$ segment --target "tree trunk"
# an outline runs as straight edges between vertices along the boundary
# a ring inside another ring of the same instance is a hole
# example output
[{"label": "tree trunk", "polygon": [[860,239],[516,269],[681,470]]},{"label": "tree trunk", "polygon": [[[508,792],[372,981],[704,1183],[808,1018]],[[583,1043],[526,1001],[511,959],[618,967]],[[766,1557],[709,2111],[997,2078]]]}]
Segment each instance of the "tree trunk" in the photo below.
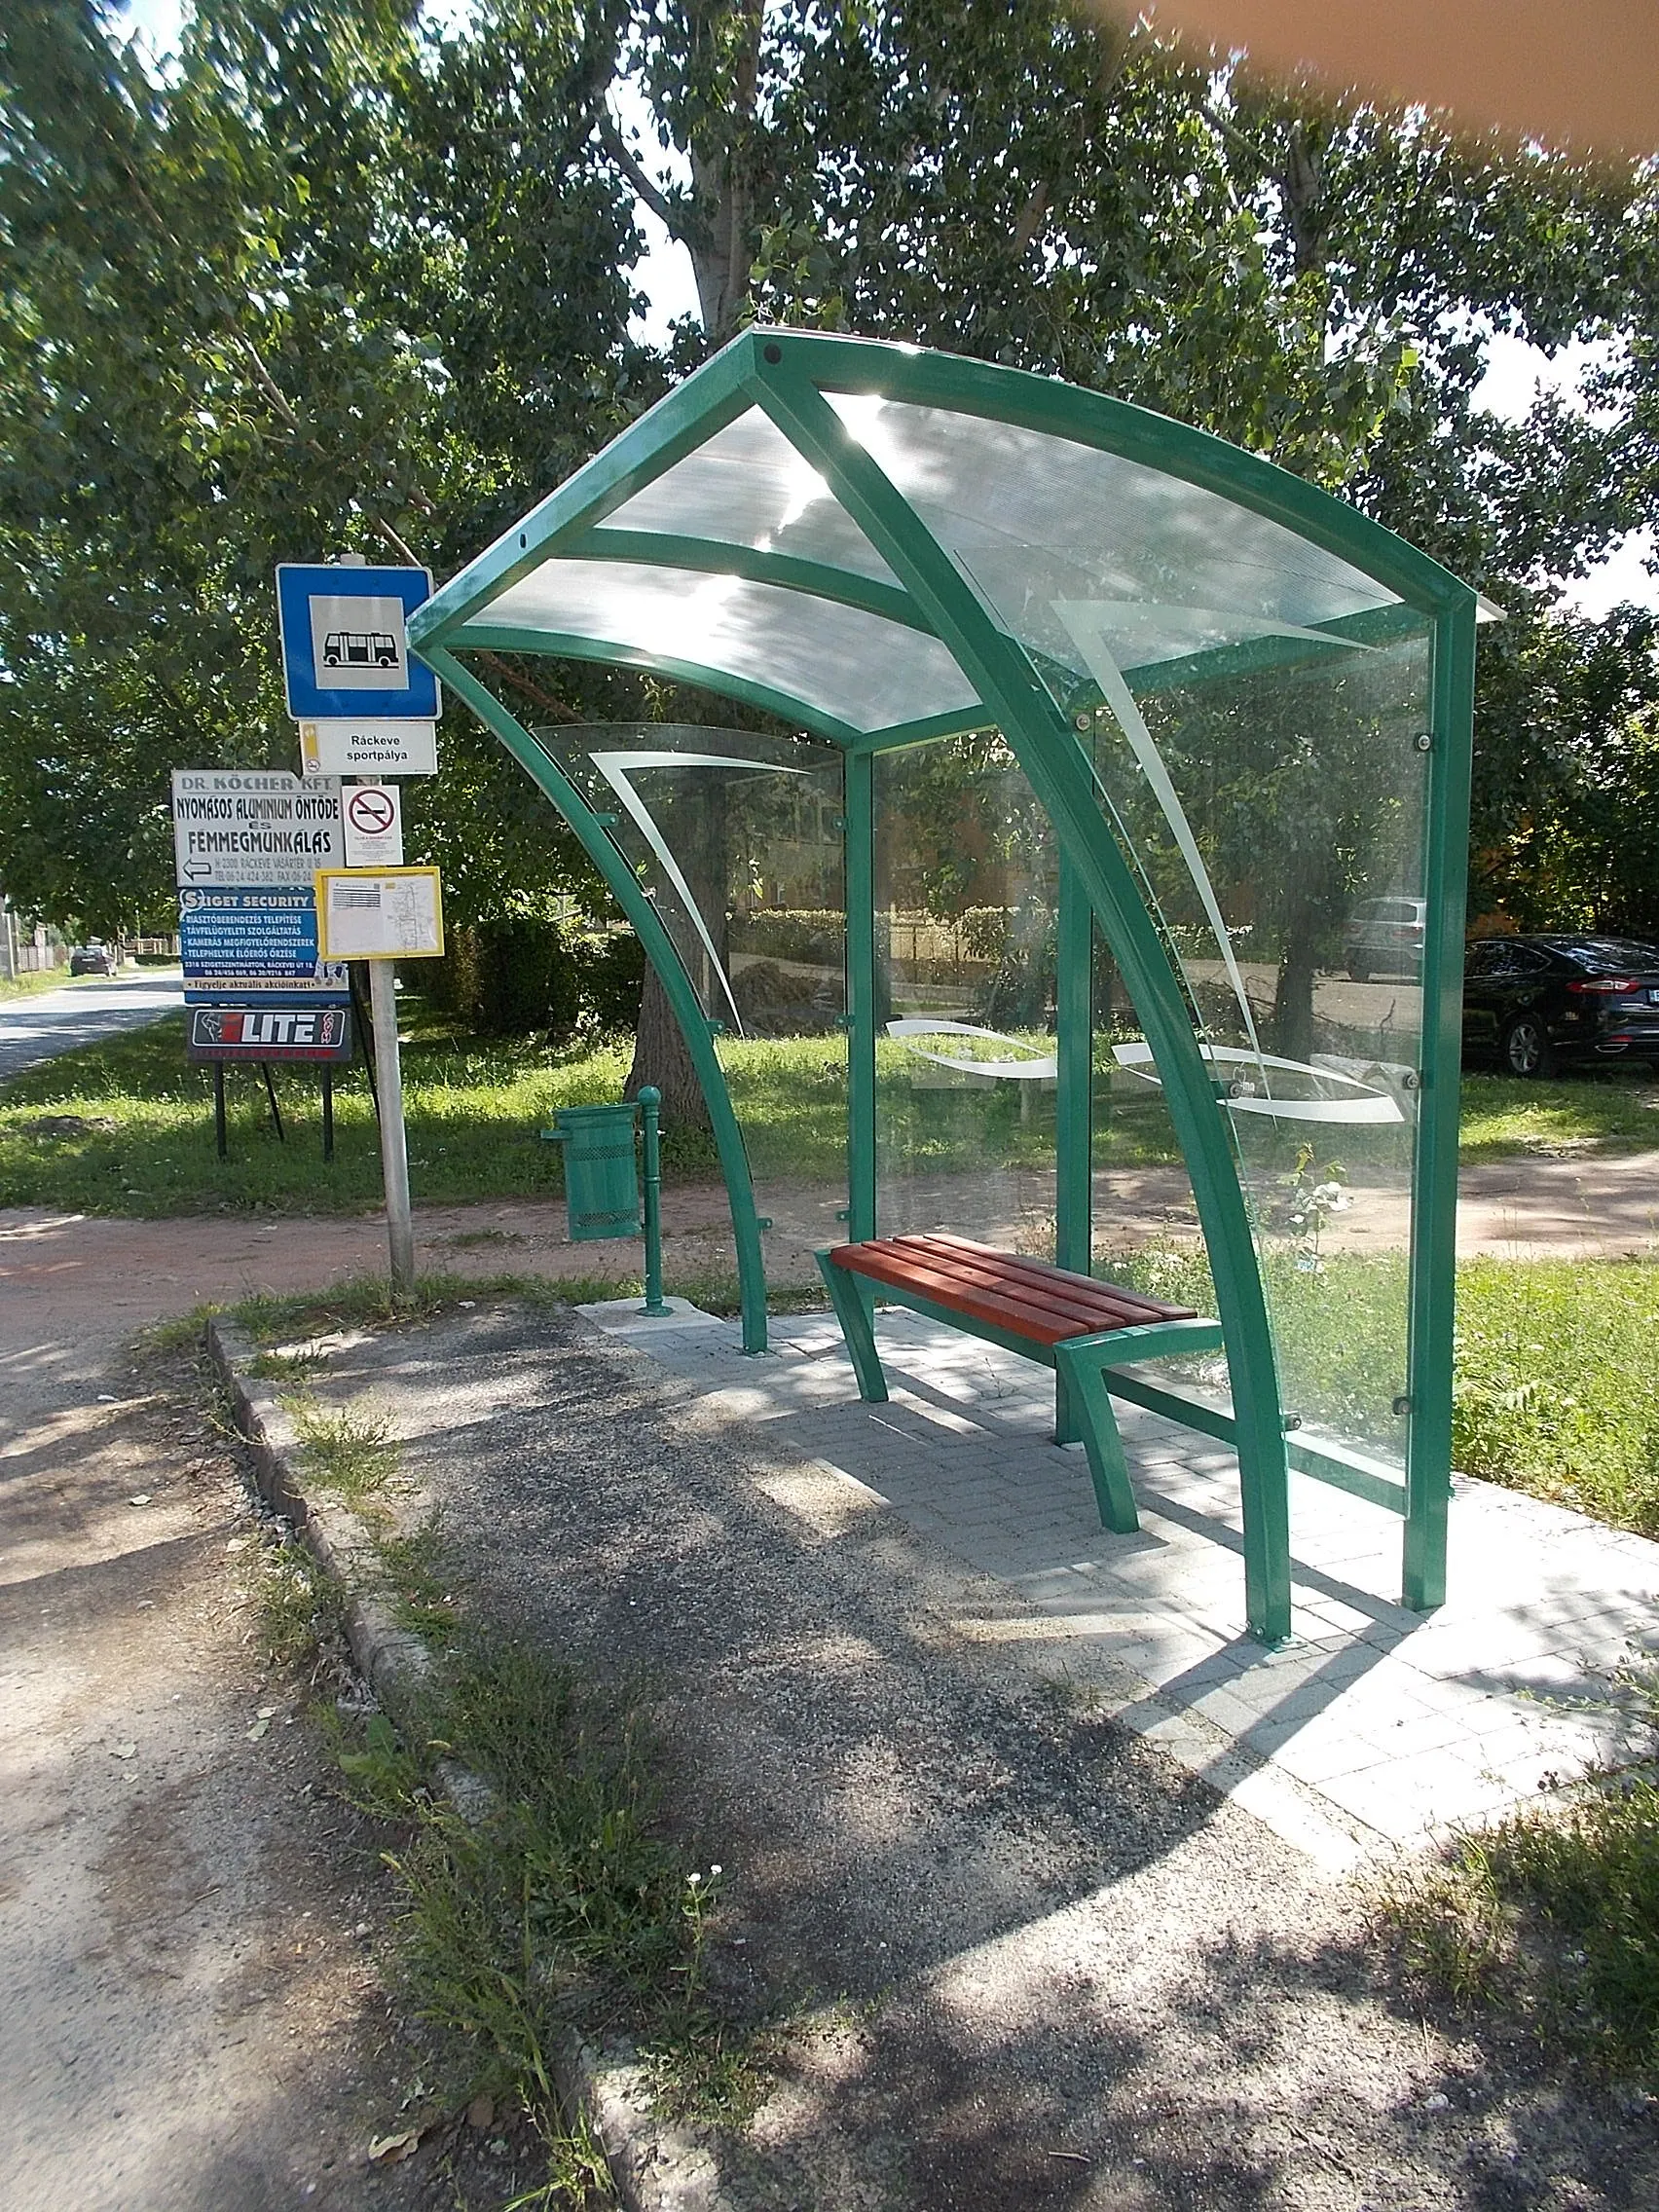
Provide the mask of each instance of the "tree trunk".
[{"label": "tree trunk", "polygon": [[708,1131],[711,1125],[700,1081],[680,1024],[654,967],[646,960],[634,1057],[624,1089],[625,1098],[635,1099],[642,1085],[653,1084],[662,1094],[663,1125]]},{"label": "tree trunk", "polygon": [[1315,977],[1316,917],[1299,914],[1291,924],[1277,977],[1272,1014],[1272,1051],[1286,1058],[1308,1063],[1313,1048],[1313,992]]}]

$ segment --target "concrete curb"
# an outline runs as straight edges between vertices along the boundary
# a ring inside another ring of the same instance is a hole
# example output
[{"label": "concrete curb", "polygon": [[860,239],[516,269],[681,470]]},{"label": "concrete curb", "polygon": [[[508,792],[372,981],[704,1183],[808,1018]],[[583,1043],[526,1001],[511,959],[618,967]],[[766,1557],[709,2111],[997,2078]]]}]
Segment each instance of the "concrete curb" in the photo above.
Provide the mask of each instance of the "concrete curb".
[{"label": "concrete curb", "polygon": [[[234,1422],[247,1450],[260,1494],[292,1525],[312,1555],[345,1591],[344,1621],[352,1656],[386,1713],[405,1731],[416,1724],[432,1677],[432,1659],[421,1640],[401,1626],[377,1589],[379,1550],[363,1522],[345,1505],[305,1493],[300,1441],[290,1417],[269,1384],[249,1373],[256,1348],[234,1323],[215,1315],[206,1322],[205,1346],[229,1396]],[[736,2202],[721,2186],[715,2157],[696,2135],[654,2119],[646,2071],[630,2052],[601,2050],[571,2033],[553,2055],[555,2085],[568,2121],[583,2116],[605,2156],[623,2212],[737,2212]],[[447,1792],[465,1818],[490,1794],[487,1783],[463,1768],[447,1765],[439,1769]]]}]

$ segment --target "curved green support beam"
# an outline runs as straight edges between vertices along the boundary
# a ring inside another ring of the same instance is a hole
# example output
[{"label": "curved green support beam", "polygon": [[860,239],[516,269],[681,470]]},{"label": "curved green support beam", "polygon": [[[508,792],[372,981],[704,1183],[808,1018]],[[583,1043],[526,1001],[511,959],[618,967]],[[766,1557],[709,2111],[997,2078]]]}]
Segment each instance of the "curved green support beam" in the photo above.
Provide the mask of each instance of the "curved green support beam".
[{"label": "curved green support beam", "polygon": [[599,528],[578,536],[563,548],[561,557],[689,570],[696,572],[737,576],[745,580],[794,591],[869,613],[931,636],[931,626],[903,589],[857,571],[796,557],[759,550],[728,541],[693,535]]},{"label": "curved green support beam", "polygon": [[707,1019],[667,929],[604,827],[547,751],[471,672],[441,647],[426,645],[422,654],[520,762],[571,828],[635,930],[661,981],[683,1035],[704,1093],[730,1203],[739,1280],[744,1351],[756,1354],[767,1349],[767,1327],[764,1264],[748,1158]]},{"label": "curved green support beam", "polygon": [[853,438],[815,384],[789,365],[758,368],[755,393],[778,426],[820,472],[898,573],[995,716],[1100,917],[1146,1028],[1189,1169],[1209,1253],[1230,1363],[1242,1490],[1247,1618],[1251,1634],[1269,1645],[1284,1641],[1291,1629],[1287,1460],[1274,1348],[1243,1197],[1214,1088],[1154,926],[1112,836],[1076,737],[1017,643],[992,621],[948,556],[866,449]]}]

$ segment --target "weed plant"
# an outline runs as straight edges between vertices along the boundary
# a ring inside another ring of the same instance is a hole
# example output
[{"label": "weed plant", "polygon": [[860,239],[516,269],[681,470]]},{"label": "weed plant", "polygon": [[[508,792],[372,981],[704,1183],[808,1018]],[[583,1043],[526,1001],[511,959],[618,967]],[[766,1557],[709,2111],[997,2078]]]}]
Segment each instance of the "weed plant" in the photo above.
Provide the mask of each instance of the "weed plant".
[{"label": "weed plant", "polygon": [[262,1544],[257,1555],[255,1593],[261,1644],[269,1665],[297,1672],[313,1669],[327,1643],[341,1631],[343,1597],[340,1587],[295,1539],[285,1538]]},{"label": "weed plant", "polygon": [[359,1510],[382,1492],[398,1467],[398,1450],[385,1418],[348,1408],[324,1410],[307,1397],[293,1401],[294,1421],[310,1472],[348,1504]]},{"label": "weed plant", "polygon": [[[658,1825],[658,1756],[634,1701],[603,1703],[567,1669],[527,1644],[461,1640],[429,1716],[424,1757],[412,1756],[379,1714],[339,1753],[349,1794],[365,1811],[400,1831],[386,1860],[399,1891],[398,1969],[407,2002],[444,2039],[454,2102],[482,2091],[522,2100],[550,2140],[555,2169],[572,2151],[557,2120],[556,2049],[563,2034],[627,2030],[648,2054],[664,2099],[733,2114],[745,2076],[743,2055],[729,2045],[703,1993],[704,1955],[719,1873],[690,1869]],[[426,1761],[456,1760],[488,1785],[488,1801],[464,1814],[443,1795]]]},{"label": "weed plant", "polygon": [[[1490,2008],[1523,2023],[1541,2046],[1659,2091],[1659,1797],[1648,1767],[1586,1785],[1559,1805],[1538,1807],[1456,1838],[1436,1863],[1404,1870],[1385,1891],[1382,1905],[1410,1975],[1467,2009]],[[1621,1688],[1659,1745],[1659,1660],[1649,1653],[1622,1672]]]}]

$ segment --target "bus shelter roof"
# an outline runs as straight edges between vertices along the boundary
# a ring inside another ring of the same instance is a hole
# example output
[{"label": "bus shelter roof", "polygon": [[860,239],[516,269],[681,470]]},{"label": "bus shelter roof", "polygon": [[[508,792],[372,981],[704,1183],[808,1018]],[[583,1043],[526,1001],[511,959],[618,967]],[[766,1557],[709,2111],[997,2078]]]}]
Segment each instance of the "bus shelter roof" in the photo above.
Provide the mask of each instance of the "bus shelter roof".
[{"label": "bus shelter roof", "polygon": [[1098,705],[1118,674],[1137,692],[1213,673],[1348,652],[1386,637],[1410,608],[1432,613],[1468,592],[1437,565],[1346,504],[1235,447],[1145,410],[1030,373],[881,343],[760,329],[743,335],[648,412],[449,582],[410,625],[417,647],[519,649],[645,669],[711,688],[859,750],[982,725],[996,719],[866,526],[792,434],[802,390],[828,415],[827,433],[867,453],[985,611],[1021,648],[1063,712]]}]

